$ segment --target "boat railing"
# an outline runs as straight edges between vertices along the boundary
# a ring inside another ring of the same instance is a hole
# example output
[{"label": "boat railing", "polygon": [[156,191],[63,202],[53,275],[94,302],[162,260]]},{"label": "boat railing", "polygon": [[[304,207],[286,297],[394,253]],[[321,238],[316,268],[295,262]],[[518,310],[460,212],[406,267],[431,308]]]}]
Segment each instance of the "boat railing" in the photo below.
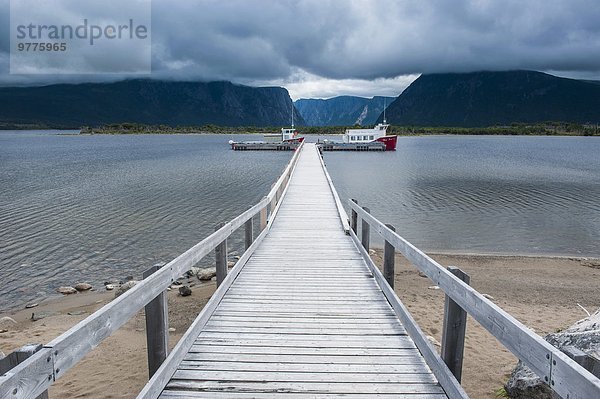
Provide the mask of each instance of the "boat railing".
[{"label": "boat railing", "polygon": [[[403,324],[430,365],[435,364],[435,350],[427,340],[423,339],[424,335],[406,308],[397,298],[394,292],[394,259],[396,250],[444,291],[446,296],[441,351],[441,357],[459,382],[461,378],[467,314],[471,316],[528,367],[553,390],[563,398],[574,399],[600,398],[600,380],[579,364],[557,348],[553,346],[469,285],[469,277],[459,269],[451,267],[447,269],[417,248],[397,233],[392,225],[383,223],[371,215],[368,208],[359,206],[356,200],[348,200],[351,212],[349,233],[361,251],[391,305],[401,317]],[[369,254],[370,231],[374,231],[384,239],[383,274],[375,265]],[[360,233],[358,227],[360,221]]]},{"label": "boat railing", "polygon": [[[244,225],[246,250],[238,261],[239,265],[245,263],[256,246],[268,231],[279,202],[286,190],[300,153],[302,143],[268,194],[255,205],[227,223],[218,225],[215,232],[161,268],[150,268],[145,274],[145,278],[127,291],[47,344],[28,352],[18,364],[0,376],[0,398],[20,399],[45,397],[47,389],[85,356],[124,324],[140,310],[145,307],[148,347],[148,362],[150,377],[161,366],[168,354],[168,312],[165,292],[170,285],[188,271],[202,259],[214,250],[216,255],[217,279],[218,288],[213,297],[223,295],[226,288],[224,282],[231,280],[232,274],[227,279],[227,238]],[[261,233],[254,239],[253,228],[253,218],[259,215]]]}]

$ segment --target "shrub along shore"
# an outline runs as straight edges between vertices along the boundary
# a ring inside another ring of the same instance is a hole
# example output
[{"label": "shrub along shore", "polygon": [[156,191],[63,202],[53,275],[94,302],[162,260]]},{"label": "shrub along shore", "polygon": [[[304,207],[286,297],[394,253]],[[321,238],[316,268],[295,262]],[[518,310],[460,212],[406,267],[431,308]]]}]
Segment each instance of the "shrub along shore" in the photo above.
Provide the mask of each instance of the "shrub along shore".
[{"label": "shrub along shore", "polygon": [[[527,124],[517,123],[506,126],[474,127],[435,127],[391,126],[387,133],[405,136],[422,135],[526,135],[571,136],[600,136],[600,130],[598,125],[586,125],[558,122],[548,122],[539,124]],[[122,123],[118,124],[109,124],[97,127],[81,127],[81,134],[258,134],[278,132],[281,127],[258,127],[254,126],[230,127],[213,125],[193,126],[183,126],[149,125],[133,123]],[[299,133],[305,135],[329,135],[342,134],[347,128],[360,128],[357,126],[298,126]]]}]

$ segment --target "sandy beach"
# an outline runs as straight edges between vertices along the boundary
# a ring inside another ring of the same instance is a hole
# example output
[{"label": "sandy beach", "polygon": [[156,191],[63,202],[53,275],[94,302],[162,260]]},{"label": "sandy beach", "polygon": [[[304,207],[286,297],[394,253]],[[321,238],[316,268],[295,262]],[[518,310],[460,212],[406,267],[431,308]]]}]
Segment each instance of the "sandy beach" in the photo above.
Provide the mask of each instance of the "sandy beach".
[{"label": "sandy beach", "polygon": [[[431,254],[440,264],[458,266],[471,276],[472,285],[478,290],[493,297],[494,302],[541,335],[565,328],[587,315],[577,304],[591,312],[600,307],[600,291],[597,283],[600,276],[600,260],[578,258]],[[50,391],[51,398],[134,398],[147,380],[144,317],[140,313],[88,355],[75,367],[53,385]],[[12,317],[18,323],[0,334],[0,350],[6,354],[27,343],[46,343],[114,298],[113,292],[98,291],[85,293],[49,300],[32,309],[25,309],[0,315]],[[468,319],[463,385],[472,398],[495,398],[495,391],[501,388],[516,362],[515,358],[473,320]],[[434,284],[428,279],[420,276],[415,268],[407,264],[404,258],[398,255],[396,265],[396,291],[418,322],[425,333],[441,341],[444,296],[442,291],[429,289]],[[176,290],[169,292],[169,310],[170,326],[176,330],[171,335],[171,346],[176,342],[214,292],[214,282],[194,286],[190,297],[179,297]],[[45,316],[39,321],[31,321],[32,313]],[[374,257],[377,263],[381,261],[381,251],[376,251]]]}]

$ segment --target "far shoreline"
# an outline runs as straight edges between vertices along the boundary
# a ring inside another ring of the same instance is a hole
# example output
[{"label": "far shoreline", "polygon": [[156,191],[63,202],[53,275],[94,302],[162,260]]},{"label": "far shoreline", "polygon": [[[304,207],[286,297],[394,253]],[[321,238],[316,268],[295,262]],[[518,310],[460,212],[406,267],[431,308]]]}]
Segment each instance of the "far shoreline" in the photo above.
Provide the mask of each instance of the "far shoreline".
[{"label": "far shoreline", "polygon": [[[597,125],[590,125],[557,121],[546,121],[533,123],[514,122],[509,124],[484,126],[405,126],[390,124],[389,134],[405,137],[445,135],[451,136],[458,135],[476,136],[480,135],[501,136],[556,136],[560,137],[571,136],[600,137],[600,132]],[[108,134],[112,135],[141,134],[260,134],[278,132],[282,126],[225,126],[210,124],[181,126],[172,126],[160,124],[150,124],[126,122],[122,122],[95,126],[64,127],[36,125],[3,124],[0,131],[80,131],[79,135],[87,135]],[[322,135],[326,136],[341,134],[347,129],[363,127],[359,125],[338,126],[296,126],[301,135]]]}]

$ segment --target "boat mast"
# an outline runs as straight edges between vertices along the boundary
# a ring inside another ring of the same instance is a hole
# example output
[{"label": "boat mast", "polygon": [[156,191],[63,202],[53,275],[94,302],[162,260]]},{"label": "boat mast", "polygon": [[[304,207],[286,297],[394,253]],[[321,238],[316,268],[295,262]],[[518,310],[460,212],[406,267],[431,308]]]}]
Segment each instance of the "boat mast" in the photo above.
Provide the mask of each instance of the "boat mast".
[{"label": "boat mast", "polygon": [[383,124],[386,124],[386,99],[384,96],[384,101],[383,118]]},{"label": "boat mast", "polygon": [[291,128],[293,131],[294,127],[294,108],[293,99],[291,102]]}]

